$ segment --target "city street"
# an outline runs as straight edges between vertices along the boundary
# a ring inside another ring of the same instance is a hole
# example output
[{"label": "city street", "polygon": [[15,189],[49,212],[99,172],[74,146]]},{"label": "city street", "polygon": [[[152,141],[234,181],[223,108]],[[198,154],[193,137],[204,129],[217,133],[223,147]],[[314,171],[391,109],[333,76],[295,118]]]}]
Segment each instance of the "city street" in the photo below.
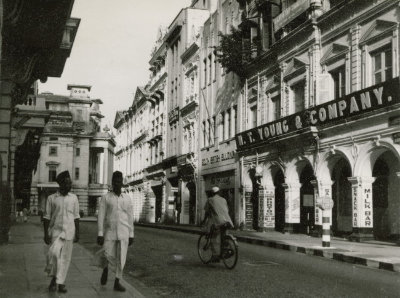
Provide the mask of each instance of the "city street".
[{"label": "city street", "polygon": [[[126,280],[134,286],[145,286],[147,295],[153,294],[162,296],[177,297],[326,297],[400,297],[400,277],[399,273],[384,271],[296,253],[248,244],[239,243],[239,260],[235,270],[227,270],[222,263],[209,265],[203,265],[197,256],[196,247],[198,235],[140,227],[135,227],[135,242],[129,250],[127,264],[124,271]],[[94,253],[100,248],[95,244],[97,227],[95,222],[81,222],[81,244]]]}]

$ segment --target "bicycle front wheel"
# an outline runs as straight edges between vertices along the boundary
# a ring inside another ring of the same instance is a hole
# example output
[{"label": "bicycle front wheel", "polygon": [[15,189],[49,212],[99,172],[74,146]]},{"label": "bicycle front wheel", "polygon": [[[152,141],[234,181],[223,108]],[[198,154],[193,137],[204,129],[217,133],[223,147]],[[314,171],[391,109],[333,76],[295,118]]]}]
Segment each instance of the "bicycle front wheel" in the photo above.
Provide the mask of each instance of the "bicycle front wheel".
[{"label": "bicycle front wheel", "polygon": [[200,236],[198,240],[198,254],[200,259],[204,264],[208,264],[211,260],[213,255],[211,250],[210,243],[210,239],[208,238],[206,234],[204,234]]},{"label": "bicycle front wheel", "polygon": [[233,269],[236,265],[238,258],[238,247],[236,243],[231,237],[228,236],[224,238],[223,246],[222,259],[224,264],[226,268],[231,269]]}]

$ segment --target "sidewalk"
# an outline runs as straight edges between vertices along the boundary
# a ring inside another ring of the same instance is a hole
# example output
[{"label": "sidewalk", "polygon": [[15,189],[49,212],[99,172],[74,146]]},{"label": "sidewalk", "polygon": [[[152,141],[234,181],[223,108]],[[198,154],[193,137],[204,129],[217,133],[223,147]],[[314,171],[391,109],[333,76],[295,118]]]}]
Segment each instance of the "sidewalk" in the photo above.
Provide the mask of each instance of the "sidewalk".
[{"label": "sidewalk", "polygon": [[[378,269],[400,272],[400,247],[393,243],[377,241],[370,241],[361,243],[348,241],[342,238],[331,237],[331,248],[322,248],[322,239],[301,234],[284,234],[277,232],[268,232],[238,231],[232,231],[229,233],[234,234],[238,241],[243,242],[270,247],[288,250],[293,252],[322,257],[355,264],[362,265]],[[147,224],[135,223],[140,226],[178,231],[197,234],[201,233],[200,228],[195,226],[179,225]]]},{"label": "sidewalk", "polygon": [[[54,293],[48,293],[48,286],[50,279],[44,271],[45,261],[43,235],[42,229],[37,225],[29,223],[16,223],[11,229],[9,244],[0,246],[0,297],[4,298],[27,297],[116,297],[145,297],[129,284],[123,281],[121,282],[127,291],[124,293],[118,293],[113,290],[113,272],[109,277],[109,281],[106,286],[100,286],[99,279],[102,272],[100,268],[90,264],[92,260],[92,254],[84,248],[78,243],[74,243],[73,255],[66,281],[68,293],[64,294]],[[37,220],[32,217],[31,221]]]}]

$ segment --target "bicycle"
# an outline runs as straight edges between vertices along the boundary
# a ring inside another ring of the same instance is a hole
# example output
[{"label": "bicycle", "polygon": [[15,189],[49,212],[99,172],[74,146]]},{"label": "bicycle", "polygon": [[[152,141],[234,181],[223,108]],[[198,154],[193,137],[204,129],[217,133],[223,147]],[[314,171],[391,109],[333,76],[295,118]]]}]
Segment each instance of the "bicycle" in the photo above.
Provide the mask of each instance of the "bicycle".
[{"label": "bicycle", "polygon": [[[221,243],[219,259],[223,259],[222,260],[226,268],[233,269],[236,265],[238,258],[238,245],[236,239],[233,235],[226,234],[227,224],[221,227]],[[213,254],[211,248],[211,239],[215,230],[214,226],[212,226],[209,233],[201,234],[199,238],[197,247],[200,260],[205,264],[207,264],[211,262]]]}]

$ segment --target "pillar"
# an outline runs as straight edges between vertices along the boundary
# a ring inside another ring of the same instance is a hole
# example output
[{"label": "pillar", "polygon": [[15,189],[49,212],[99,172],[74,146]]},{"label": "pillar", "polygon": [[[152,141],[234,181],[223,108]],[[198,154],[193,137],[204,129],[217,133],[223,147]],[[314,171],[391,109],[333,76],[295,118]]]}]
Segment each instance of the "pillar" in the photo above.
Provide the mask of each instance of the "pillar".
[{"label": "pillar", "polygon": [[300,193],[301,183],[297,182],[289,182],[282,185],[285,187],[285,227],[284,229],[285,233],[292,233],[294,224],[300,223]]},{"label": "pillar", "polygon": [[[332,199],[332,181],[330,180],[315,180],[311,181],[311,183],[314,187],[314,203],[315,213],[314,229],[310,233],[314,236],[320,237],[322,234],[322,212],[323,210],[319,207],[317,205],[317,199],[320,198],[324,197],[328,197]],[[329,216],[331,225],[332,223],[332,209],[328,210],[330,211],[324,211],[326,212],[326,216]]]},{"label": "pillar", "polygon": [[104,174],[104,152],[102,152],[98,155],[100,155],[99,162],[99,170],[97,174],[97,180],[96,182],[100,184],[105,184],[104,179],[103,172]]},{"label": "pillar", "polygon": [[353,231],[349,238],[352,240],[359,242],[365,240],[369,240],[373,239],[373,207],[372,188],[372,184],[376,179],[373,177],[349,177],[348,179],[352,185],[352,219]]},{"label": "pillar", "polygon": [[109,153],[108,148],[104,148],[104,154],[103,152],[104,159],[104,163],[103,168],[104,166],[103,180],[103,184],[109,184],[109,174],[108,176],[109,168]]}]

